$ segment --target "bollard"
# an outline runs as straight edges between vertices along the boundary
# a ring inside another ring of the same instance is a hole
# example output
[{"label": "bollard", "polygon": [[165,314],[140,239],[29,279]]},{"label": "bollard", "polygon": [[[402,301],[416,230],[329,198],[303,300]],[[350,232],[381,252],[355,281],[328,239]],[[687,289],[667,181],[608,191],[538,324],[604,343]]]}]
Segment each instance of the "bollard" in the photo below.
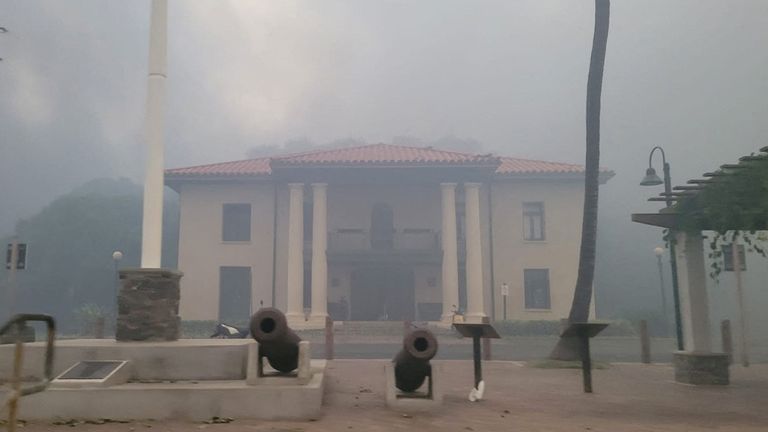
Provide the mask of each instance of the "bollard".
[{"label": "bollard", "polygon": [[640,320],[639,324],[640,330],[641,354],[641,362],[645,364],[651,363],[650,337],[649,337],[647,321],[645,320]]},{"label": "bollard", "polygon": [[329,315],[327,318],[326,316],[325,331],[325,356],[326,360],[334,360],[334,335],[333,320]]},{"label": "bollard", "polygon": [[722,348],[723,352],[728,355],[728,363],[729,365],[733,363],[733,351],[732,338],[731,325],[730,320],[726,319],[721,321],[721,328]]}]

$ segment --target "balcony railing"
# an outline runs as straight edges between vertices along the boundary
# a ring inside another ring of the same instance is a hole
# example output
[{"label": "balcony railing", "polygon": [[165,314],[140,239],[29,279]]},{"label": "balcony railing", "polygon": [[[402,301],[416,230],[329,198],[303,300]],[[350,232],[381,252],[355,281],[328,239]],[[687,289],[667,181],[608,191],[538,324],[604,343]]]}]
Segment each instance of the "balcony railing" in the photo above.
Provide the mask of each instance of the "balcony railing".
[{"label": "balcony railing", "polygon": [[342,229],[328,233],[328,252],[378,251],[423,251],[436,252],[441,249],[439,233],[433,230],[411,229],[405,229],[394,232],[391,236],[383,235],[372,236],[370,231],[359,229]]}]

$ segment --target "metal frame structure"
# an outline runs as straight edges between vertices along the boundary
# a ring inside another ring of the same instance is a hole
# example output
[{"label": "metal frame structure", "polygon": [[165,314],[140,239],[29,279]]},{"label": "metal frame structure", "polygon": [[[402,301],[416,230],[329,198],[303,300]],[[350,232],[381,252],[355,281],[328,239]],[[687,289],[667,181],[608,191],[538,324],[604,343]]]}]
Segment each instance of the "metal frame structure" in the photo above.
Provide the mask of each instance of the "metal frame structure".
[{"label": "metal frame structure", "polygon": [[[55,338],[55,322],[52,316],[40,314],[20,314],[11,318],[0,330],[0,336],[15,330],[15,342],[13,375],[11,379],[12,391],[1,406],[8,406],[9,411],[7,428],[8,432],[14,432],[16,428],[18,408],[18,402],[21,397],[44,391],[50,384],[53,379],[54,344]],[[44,377],[42,381],[30,386],[22,387],[23,345],[21,338],[23,326],[30,321],[45,322],[47,327],[47,339],[44,368]]]}]

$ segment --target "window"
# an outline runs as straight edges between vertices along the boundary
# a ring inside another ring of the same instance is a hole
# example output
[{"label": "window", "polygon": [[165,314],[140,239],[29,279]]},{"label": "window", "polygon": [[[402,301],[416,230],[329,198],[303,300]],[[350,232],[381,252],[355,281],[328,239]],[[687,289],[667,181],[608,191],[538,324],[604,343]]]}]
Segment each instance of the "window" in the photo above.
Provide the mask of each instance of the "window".
[{"label": "window", "polygon": [[525,309],[550,309],[549,269],[524,269]]},{"label": "window", "polygon": [[219,290],[219,320],[233,325],[245,323],[249,321],[251,310],[251,267],[220,267]]},{"label": "window", "polygon": [[531,241],[541,241],[545,239],[544,222],[544,206],[543,202],[523,202],[523,213],[524,239]]},{"label": "window", "polygon": [[251,204],[224,204],[223,208],[222,241],[250,241],[251,237]]},{"label": "window", "polygon": [[[732,245],[723,245],[722,247],[724,266],[724,271],[734,271],[733,249]],[[738,245],[739,258],[741,271],[746,271],[746,261],[745,250],[744,245]]]}]

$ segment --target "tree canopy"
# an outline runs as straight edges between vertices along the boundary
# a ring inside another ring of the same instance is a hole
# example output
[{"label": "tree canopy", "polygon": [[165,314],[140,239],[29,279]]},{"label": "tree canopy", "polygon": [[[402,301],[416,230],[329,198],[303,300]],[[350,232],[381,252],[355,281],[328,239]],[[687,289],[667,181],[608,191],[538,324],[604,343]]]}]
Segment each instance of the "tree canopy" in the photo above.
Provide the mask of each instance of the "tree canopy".
[{"label": "tree canopy", "polygon": [[[72,330],[76,320],[76,311],[84,305],[96,305],[108,313],[114,309],[116,283],[115,264],[112,258],[113,251],[120,250],[124,257],[119,263],[120,267],[138,267],[140,260],[142,204],[142,188],[128,180],[96,179],[55,200],[37,214],[16,224],[16,232],[19,242],[28,244],[27,269],[17,272],[17,311],[48,313],[53,315],[66,330]],[[176,268],[178,228],[178,206],[176,194],[172,192],[166,195],[164,217],[163,266]]]}]

